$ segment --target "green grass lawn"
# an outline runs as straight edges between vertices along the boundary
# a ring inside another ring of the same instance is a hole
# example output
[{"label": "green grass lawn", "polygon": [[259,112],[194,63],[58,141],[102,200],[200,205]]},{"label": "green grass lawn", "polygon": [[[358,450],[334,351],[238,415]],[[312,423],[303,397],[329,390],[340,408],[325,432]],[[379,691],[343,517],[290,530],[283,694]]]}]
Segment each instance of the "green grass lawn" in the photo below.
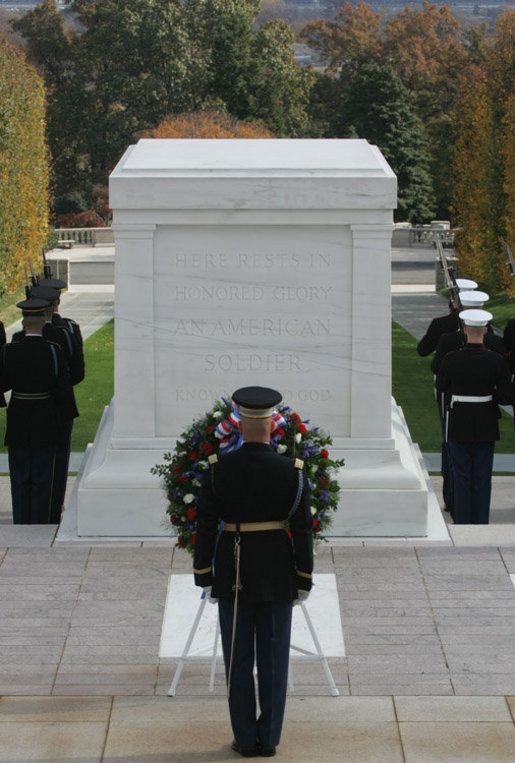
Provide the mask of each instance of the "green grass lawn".
[{"label": "green grass lawn", "polygon": [[[441,432],[438,412],[434,397],[433,375],[430,368],[431,356],[423,358],[416,353],[417,340],[398,324],[394,323],[392,329],[392,383],[393,395],[403,410],[413,440],[418,443],[423,452],[439,452],[441,447]],[[496,453],[515,453],[515,431],[512,417],[503,411],[500,426],[501,439],[496,445]]]}]

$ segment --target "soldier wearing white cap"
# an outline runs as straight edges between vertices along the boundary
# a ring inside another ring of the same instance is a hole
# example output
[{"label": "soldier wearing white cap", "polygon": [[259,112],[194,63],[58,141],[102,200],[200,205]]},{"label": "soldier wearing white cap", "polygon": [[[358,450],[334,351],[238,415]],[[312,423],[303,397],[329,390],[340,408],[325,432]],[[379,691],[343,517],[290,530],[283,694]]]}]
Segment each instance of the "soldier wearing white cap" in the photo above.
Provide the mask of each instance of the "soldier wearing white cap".
[{"label": "soldier wearing white cap", "polygon": [[452,470],[453,493],[452,516],[456,524],[487,524],[489,520],[491,481],[495,440],[499,439],[498,420],[500,416],[498,404],[510,404],[513,400],[513,391],[506,362],[502,356],[485,348],[483,340],[492,316],[487,310],[469,309],[460,313],[467,342],[463,347],[444,356],[436,381],[437,393],[441,398],[445,414],[447,446]]},{"label": "soldier wearing white cap", "polygon": [[[466,336],[461,325],[456,332],[442,335],[438,341],[434,355],[431,362],[431,370],[436,375],[440,368],[444,356],[449,352],[461,348],[466,342]],[[489,300],[489,296],[486,292],[478,291],[467,291],[460,294],[460,300],[462,305],[463,311],[470,309],[481,309],[485,303]],[[507,350],[502,338],[494,333],[489,322],[488,322],[487,331],[484,337],[484,344],[487,348],[497,352],[505,358],[507,354]]]},{"label": "soldier wearing white cap", "polygon": [[477,283],[469,279],[458,278],[455,282],[458,289],[458,295],[449,297],[449,314],[435,318],[431,322],[425,334],[419,342],[417,346],[417,350],[418,354],[424,357],[435,351],[438,340],[443,334],[449,333],[453,333],[459,329],[458,313],[463,304],[461,300],[463,292],[473,290],[477,288]]}]

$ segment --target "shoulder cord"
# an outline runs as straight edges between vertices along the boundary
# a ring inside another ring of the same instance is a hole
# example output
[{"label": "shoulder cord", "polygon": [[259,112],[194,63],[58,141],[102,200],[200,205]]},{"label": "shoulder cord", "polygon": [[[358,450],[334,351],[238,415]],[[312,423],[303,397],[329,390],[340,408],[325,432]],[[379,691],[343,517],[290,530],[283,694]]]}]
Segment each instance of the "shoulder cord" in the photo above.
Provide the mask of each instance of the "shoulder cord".
[{"label": "shoulder cord", "polygon": [[57,357],[55,347],[53,344],[50,344],[50,348],[53,356],[54,367],[54,371],[57,379],[58,375],[59,370]]},{"label": "shoulder cord", "polygon": [[297,491],[294,502],[287,516],[287,519],[290,519],[295,513],[299,505],[302,493],[303,487],[303,470],[298,468],[298,480]]}]

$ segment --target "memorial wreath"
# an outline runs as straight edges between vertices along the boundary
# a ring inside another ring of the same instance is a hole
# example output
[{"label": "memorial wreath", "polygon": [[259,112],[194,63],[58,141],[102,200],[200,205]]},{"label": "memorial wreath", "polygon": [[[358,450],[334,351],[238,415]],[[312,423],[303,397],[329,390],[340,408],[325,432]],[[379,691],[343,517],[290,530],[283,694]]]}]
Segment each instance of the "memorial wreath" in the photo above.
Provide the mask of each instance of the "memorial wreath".
[{"label": "memorial wreath", "polygon": [[[150,471],[161,477],[169,504],[167,510],[173,534],[177,536],[178,545],[191,553],[194,549],[196,536],[196,514],[204,472],[209,469],[209,458],[211,454],[228,452],[239,447],[241,443],[238,413],[227,400],[215,401],[212,410],[193,422],[177,441],[175,451],[165,453],[163,457],[165,463],[155,465]],[[274,413],[271,446],[280,454],[304,460],[304,467],[311,493],[311,512],[313,516],[313,528],[316,540],[326,540],[326,532],[331,522],[331,513],[338,509],[339,485],[333,473],[344,464],[344,459],[332,460],[326,447],[333,443],[329,435],[317,427],[310,427],[310,420],[304,420],[288,406],[279,405]]]}]

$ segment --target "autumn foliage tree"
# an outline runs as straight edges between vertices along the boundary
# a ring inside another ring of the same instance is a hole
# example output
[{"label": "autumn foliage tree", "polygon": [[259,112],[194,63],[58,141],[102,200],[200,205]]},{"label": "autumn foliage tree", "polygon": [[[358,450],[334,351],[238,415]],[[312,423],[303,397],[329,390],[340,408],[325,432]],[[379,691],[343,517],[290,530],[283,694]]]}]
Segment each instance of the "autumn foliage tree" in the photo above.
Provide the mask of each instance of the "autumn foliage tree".
[{"label": "autumn foliage tree", "polygon": [[493,42],[487,53],[485,67],[472,70],[463,88],[456,110],[453,173],[455,219],[460,228],[457,246],[461,268],[491,291],[515,294],[513,279],[506,264],[506,256],[502,247],[501,236],[514,248],[513,236],[515,197],[515,133],[514,122],[515,102],[514,81],[515,59],[512,41],[515,33],[515,13],[510,11],[500,17],[496,26]]},{"label": "autumn foliage tree", "polygon": [[0,282],[0,295],[20,285],[23,279],[23,268],[29,257],[38,258],[48,236],[49,168],[49,159],[44,132],[45,103],[43,81],[32,66],[28,64],[22,52],[7,41],[5,37],[0,39],[0,247],[1,259]]},{"label": "autumn foliage tree", "polygon": [[260,124],[238,120],[228,114],[224,114],[213,110],[201,111],[166,117],[157,127],[143,133],[140,137],[147,138],[167,138],[184,139],[188,138],[213,139],[236,138],[240,139],[261,138],[271,138],[275,137],[269,130]]}]

